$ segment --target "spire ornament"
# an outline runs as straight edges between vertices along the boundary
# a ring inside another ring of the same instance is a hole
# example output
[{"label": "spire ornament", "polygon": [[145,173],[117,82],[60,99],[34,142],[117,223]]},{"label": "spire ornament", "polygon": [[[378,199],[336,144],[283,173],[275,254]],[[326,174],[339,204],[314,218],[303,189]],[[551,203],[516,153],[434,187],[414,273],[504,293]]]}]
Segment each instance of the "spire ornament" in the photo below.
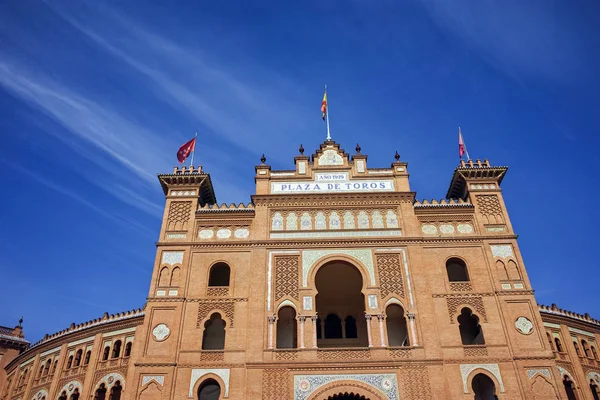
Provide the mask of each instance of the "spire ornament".
[{"label": "spire ornament", "polygon": [[397,161],[399,161],[400,157],[400,155],[396,150],[394,157],[396,160]]},{"label": "spire ornament", "polygon": [[266,158],[264,154],[263,153],[260,160],[263,165],[265,164],[266,160]]},{"label": "spire ornament", "polygon": [[299,150],[300,154],[303,155],[304,151],[303,145],[301,143]]},{"label": "spire ornament", "polygon": [[361,148],[359,144],[357,143],[356,147],[355,149],[357,154],[360,154]]}]

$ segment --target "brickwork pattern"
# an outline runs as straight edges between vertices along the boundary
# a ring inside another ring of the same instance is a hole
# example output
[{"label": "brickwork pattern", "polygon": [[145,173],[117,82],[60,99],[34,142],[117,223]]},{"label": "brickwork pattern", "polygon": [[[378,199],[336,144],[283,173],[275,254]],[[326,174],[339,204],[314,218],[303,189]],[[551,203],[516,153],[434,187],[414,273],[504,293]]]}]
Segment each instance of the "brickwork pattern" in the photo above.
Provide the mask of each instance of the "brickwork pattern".
[{"label": "brickwork pattern", "polygon": [[218,297],[227,297],[229,294],[229,287],[208,287],[207,290],[207,296]]},{"label": "brickwork pattern", "polygon": [[267,369],[263,371],[262,386],[262,400],[288,400],[291,391],[289,387],[289,371],[286,369]]},{"label": "brickwork pattern", "polygon": [[280,257],[276,257],[275,262],[276,269],[275,278],[275,300],[278,300],[286,296],[289,296],[298,301],[299,279],[299,260],[297,256],[282,256]]},{"label": "brickwork pattern", "polygon": [[423,366],[415,365],[413,366],[405,366],[400,368],[400,376],[399,381],[401,384],[401,399],[412,400],[422,400],[433,399],[429,379],[427,367]]},{"label": "brickwork pattern", "polygon": [[318,350],[317,356],[319,360],[340,360],[363,359],[371,359],[369,350]]},{"label": "brickwork pattern", "polygon": [[486,312],[484,307],[482,297],[451,297],[446,299],[449,317],[451,323],[456,323],[454,316],[458,310],[458,307],[462,305],[467,305],[472,307],[474,312],[478,314],[483,318],[484,322],[488,322]]},{"label": "brickwork pattern", "polygon": [[192,202],[188,201],[173,201],[170,206],[168,214],[167,223],[167,230],[187,229],[187,224],[190,218],[190,214],[192,206]]},{"label": "brickwork pattern", "polygon": [[231,328],[235,327],[234,326],[234,309],[235,301],[218,301],[214,302],[204,301],[200,301],[199,304],[197,324],[197,328],[201,328],[202,322],[208,315],[212,310],[221,310],[225,315],[231,322]]},{"label": "brickwork pattern", "polygon": [[504,222],[502,210],[499,200],[497,195],[477,195],[476,197],[478,206],[481,213],[486,218],[488,223],[493,223]]},{"label": "brickwork pattern", "polygon": [[472,284],[469,282],[452,282],[451,281],[450,286],[451,291],[472,291]]},{"label": "brickwork pattern", "polygon": [[386,297],[390,294],[395,294],[401,297],[405,297],[405,293],[400,258],[400,254],[377,254],[377,266],[379,277],[381,295],[382,299]]}]

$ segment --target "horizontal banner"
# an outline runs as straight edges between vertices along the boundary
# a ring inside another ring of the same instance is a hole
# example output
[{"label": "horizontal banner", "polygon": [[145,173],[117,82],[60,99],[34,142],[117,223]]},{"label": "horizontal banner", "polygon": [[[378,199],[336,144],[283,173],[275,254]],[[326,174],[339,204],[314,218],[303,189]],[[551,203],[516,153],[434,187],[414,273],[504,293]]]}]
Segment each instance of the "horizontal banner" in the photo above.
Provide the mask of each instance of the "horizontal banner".
[{"label": "horizontal banner", "polygon": [[285,182],[271,182],[271,194],[277,194],[318,193],[351,192],[389,192],[395,190],[393,180],[353,180],[355,181],[337,182]]}]

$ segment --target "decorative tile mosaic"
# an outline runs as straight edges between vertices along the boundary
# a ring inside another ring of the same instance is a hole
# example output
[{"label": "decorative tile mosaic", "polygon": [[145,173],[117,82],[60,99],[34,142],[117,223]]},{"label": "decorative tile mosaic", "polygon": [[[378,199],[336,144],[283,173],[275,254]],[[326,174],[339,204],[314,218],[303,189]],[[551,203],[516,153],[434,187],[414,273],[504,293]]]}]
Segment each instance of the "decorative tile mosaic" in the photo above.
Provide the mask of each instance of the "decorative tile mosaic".
[{"label": "decorative tile mosaic", "polygon": [[219,376],[223,381],[225,385],[225,390],[224,397],[227,398],[229,393],[230,369],[192,369],[191,374],[189,392],[189,396],[190,398],[194,397],[194,387],[197,382],[205,375],[209,374],[213,374]]},{"label": "decorative tile mosaic", "polygon": [[319,158],[317,164],[320,166],[324,166],[343,165],[343,158],[338,154],[336,150],[325,150]]},{"label": "decorative tile mosaic", "polygon": [[537,373],[538,373],[546,377],[550,380],[551,378],[550,371],[547,369],[543,368],[541,369],[531,369],[527,370],[528,374],[528,378],[530,379]]},{"label": "decorative tile mosaic", "polygon": [[367,249],[336,249],[334,250],[316,250],[302,251],[302,267],[303,287],[307,287],[307,284],[309,272],[312,267],[317,260],[325,256],[333,254],[344,254],[356,258],[364,264],[368,271],[371,285],[375,285],[374,265],[371,250]]},{"label": "decorative tile mosaic", "polygon": [[508,244],[504,245],[492,245],[490,246],[494,257],[498,257],[502,258],[513,257],[514,255],[512,247],[512,245]]},{"label": "decorative tile mosaic", "polygon": [[361,229],[368,229],[369,227],[369,217],[366,212],[362,211],[358,213],[358,227]]},{"label": "decorative tile mosaic", "polygon": [[303,299],[303,308],[305,311],[312,310],[313,308],[312,296],[304,296]]},{"label": "decorative tile mosaic", "polygon": [[469,376],[474,370],[478,369],[482,369],[487,371],[494,375],[498,381],[500,386],[500,392],[505,392],[504,386],[498,365],[499,364],[461,364],[460,369],[462,377],[464,393],[468,393],[467,380]]},{"label": "decorative tile mosaic", "polygon": [[162,260],[161,264],[167,264],[171,265],[180,264],[183,262],[183,258],[184,252],[182,251],[164,251],[162,254]]},{"label": "decorative tile mosaic", "polygon": [[528,334],[532,332],[533,328],[533,323],[527,318],[523,316],[520,316],[515,322],[515,327],[520,333],[524,334]]},{"label": "decorative tile mosaic", "polygon": [[214,235],[214,231],[210,229],[199,230],[199,238],[204,239],[209,239],[213,237]]},{"label": "decorative tile mosaic", "polygon": [[315,229],[319,230],[323,230],[327,229],[326,222],[326,218],[323,212],[320,211],[316,214],[315,219]]},{"label": "decorative tile mosaic", "polygon": [[301,217],[301,230],[312,230],[312,219],[309,213],[307,212],[305,212]]},{"label": "decorative tile mosaic", "polygon": [[298,222],[296,214],[292,212],[290,212],[287,217],[286,220],[286,230],[297,230],[298,228]]},{"label": "decorative tile mosaic", "polygon": [[457,229],[459,233],[464,234],[469,234],[473,232],[473,227],[469,224],[458,224]]},{"label": "decorative tile mosaic", "polygon": [[396,374],[341,374],[339,375],[298,375],[294,376],[294,400],[306,400],[319,388],[327,384],[338,381],[357,381],[368,385],[376,389],[391,400],[399,400],[397,377]]},{"label": "decorative tile mosaic", "polygon": [[451,234],[455,233],[455,229],[453,225],[447,224],[441,224],[439,228],[441,233],[446,234]]},{"label": "decorative tile mosaic", "polygon": [[402,236],[402,232],[399,230],[393,230],[387,231],[329,231],[317,232],[313,231],[309,232],[276,232],[270,233],[270,238],[274,239],[279,238],[318,238],[353,237],[372,237],[383,236],[387,237],[392,236]]},{"label": "decorative tile mosaic", "polygon": [[425,224],[423,225],[422,225],[421,229],[424,234],[436,234],[437,232],[437,228],[435,225],[431,224]]},{"label": "decorative tile mosaic", "polygon": [[386,214],[386,224],[387,228],[397,228],[399,227],[397,217],[395,213],[391,210],[388,210]]},{"label": "decorative tile mosaic", "polygon": [[248,238],[249,234],[249,230],[246,228],[239,228],[234,231],[234,237],[242,239],[243,238]]},{"label": "decorative tile mosaic", "polygon": [[162,323],[160,324],[159,324],[153,329],[152,333],[156,341],[163,341],[167,338],[170,333],[170,330],[166,324]]},{"label": "decorative tile mosaic", "polygon": [[380,228],[384,228],[383,218],[380,212],[376,210],[372,212],[372,227],[375,229]]},{"label": "decorative tile mosaic", "polygon": [[151,381],[156,381],[159,385],[163,386],[164,384],[164,376],[162,375],[146,375],[142,377],[142,386],[146,385],[148,383]]},{"label": "decorative tile mosaic", "polygon": [[274,214],[272,218],[272,223],[271,230],[283,230],[283,218],[281,214],[281,213],[278,212]]},{"label": "decorative tile mosaic", "polygon": [[346,211],[344,215],[344,229],[355,229],[355,223],[353,214],[349,211]]},{"label": "decorative tile mosaic", "polygon": [[231,237],[231,230],[229,229],[219,229],[217,232],[217,238],[220,239],[227,239]]}]

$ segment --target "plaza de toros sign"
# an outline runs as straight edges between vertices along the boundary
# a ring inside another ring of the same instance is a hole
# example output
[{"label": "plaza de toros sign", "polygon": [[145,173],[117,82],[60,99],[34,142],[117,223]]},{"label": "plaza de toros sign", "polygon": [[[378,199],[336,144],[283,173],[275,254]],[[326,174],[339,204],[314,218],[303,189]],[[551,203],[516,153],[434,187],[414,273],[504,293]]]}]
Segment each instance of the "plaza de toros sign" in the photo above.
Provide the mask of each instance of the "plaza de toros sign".
[{"label": "plaza de toros sign", "polygon": [[312,181],[271,182],[271,193],[274,194],[315,193],[359,192],[391,192],[395,190],[393,180],[350,180],[347,172],[334,172],[330,173],[316,173]]}]

